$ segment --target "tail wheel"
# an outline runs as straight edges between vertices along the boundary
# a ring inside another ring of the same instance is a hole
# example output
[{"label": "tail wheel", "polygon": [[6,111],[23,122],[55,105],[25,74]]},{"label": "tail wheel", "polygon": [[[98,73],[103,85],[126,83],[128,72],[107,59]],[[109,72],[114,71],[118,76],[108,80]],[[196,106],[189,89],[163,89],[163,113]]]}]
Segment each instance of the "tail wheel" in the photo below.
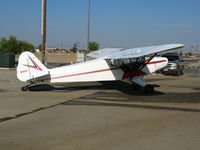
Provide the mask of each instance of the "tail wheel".
[{"label": "tail wheel", "polygon": [[24,87],[21,87],[22,92],[23,91],[27,91],[28,90],[26,86],[22,86]]},{"label": "tail wheel", "polygon": [[149,95],[153,95],[154,93],[154,87],[151,85],[146,85],[145,88],[145,93]]},{"label": "tail wheel", "polygon": [[21,89],[23,91],[28,91],[31,86],[32,85],[36,83],[36,82],[31,81],[30,84],[26,85],[27,86],[22,86]]}]

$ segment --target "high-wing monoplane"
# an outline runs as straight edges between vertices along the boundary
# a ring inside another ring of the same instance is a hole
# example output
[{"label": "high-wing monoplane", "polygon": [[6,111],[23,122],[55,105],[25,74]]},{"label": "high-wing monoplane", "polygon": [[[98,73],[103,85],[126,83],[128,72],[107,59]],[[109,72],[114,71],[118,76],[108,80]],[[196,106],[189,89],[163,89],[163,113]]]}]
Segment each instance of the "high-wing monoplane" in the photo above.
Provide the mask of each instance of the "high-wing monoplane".
[{"label": "high-wing monoplane", "polygon": [[[161,69],[167,65],[168,59],[164,57],[156,57],[157,53],[181,48],[185,45],[181,44],[169,44],[165,45],[155,46],[127,49],[123,48],[107,48],[95,51],[87,55],[96,59],[80,63],[58,67],[50,69],[46,68],[39,60],[35,55],[30,52],[24,52],[20,55],[17,70],[17,76],[19,80],[30,83],[26,86],[22,87],[23,92],[24,91],[28,90],[31,85],[39,83],[58,83],[79,82],[102,81],[127,80],[131,80],[133,88],[144,87],[146,93],[151,94],[154,92],[154,87],[151,85],[146,85],[144,80],[144,76],[154,72]],[[146,58],[147,55],[151,57]]]}]

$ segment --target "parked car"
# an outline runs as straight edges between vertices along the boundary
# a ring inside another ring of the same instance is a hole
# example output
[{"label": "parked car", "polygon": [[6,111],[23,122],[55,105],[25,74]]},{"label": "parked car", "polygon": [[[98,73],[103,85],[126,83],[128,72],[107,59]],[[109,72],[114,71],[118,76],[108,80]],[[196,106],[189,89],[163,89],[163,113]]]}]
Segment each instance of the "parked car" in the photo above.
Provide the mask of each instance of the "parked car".
[{"label": "parked car", "polygon": [[168,62],[167,66],[163,69],[160,71],[164,74],[171,75],[175,75],[179,76],[184,74],[184,66],[183,61],[184,63],[182,56],[174,53],[167,53],[161,56],[164,57],[168,58]]}]

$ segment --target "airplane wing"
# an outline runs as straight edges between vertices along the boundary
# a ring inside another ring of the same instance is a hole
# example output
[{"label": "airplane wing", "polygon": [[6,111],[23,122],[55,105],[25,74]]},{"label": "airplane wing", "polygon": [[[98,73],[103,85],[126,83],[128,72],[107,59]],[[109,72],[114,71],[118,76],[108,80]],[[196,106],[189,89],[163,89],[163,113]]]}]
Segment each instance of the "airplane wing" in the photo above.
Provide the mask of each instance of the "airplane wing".
[{"label": "airplane wing", "polygon": [[103,57],[116,52],[123,50],[123,48],[106,48],[102,49],[99,50],[95,51],[94,51],[86,55],[91,57],[98,58]]},{"label": "airplane wing", "polygon": [[[89,56],[96,57],[96,58],[103,57],[105,59],[117,59],[134,58],[139,57],[152,54],[158,53],[170,50],[172,50],[184,47],[184,45],[182,44],[168,44],[166,45],[153,46],[147,47],[135,48],[125,49],[119,48],[111,49],[105,49],[96,51],[91,53]],[[108,50],[107,52],[105,51]]]}]

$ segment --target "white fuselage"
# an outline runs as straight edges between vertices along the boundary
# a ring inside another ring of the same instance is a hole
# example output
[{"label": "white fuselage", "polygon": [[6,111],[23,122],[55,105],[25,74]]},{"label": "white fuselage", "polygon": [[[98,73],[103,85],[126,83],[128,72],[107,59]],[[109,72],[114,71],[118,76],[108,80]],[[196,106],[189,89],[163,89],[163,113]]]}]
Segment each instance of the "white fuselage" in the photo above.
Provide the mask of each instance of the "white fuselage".
[{"label": "white fuselage", "polygon": [[[70,82],[78,82],[99,81],[106,81],[121,80],[134,77],[135,76],[143,76],[147,74],[149,74],[158,70],[166,66],[168,62],[167,58],[161,57],[155,57],[141,70],[143,74],[140,73],[136,75],[132,75],[131,77],[120,67],[115,66],[111,66],[106,60],[102,59],[97,59],[85,62],[72,65],[71,65],[49,69],[50,76],[48,80],[47,78],[46,81],[51,83]],[[136,70],[132,70],[133,73]]]}]

